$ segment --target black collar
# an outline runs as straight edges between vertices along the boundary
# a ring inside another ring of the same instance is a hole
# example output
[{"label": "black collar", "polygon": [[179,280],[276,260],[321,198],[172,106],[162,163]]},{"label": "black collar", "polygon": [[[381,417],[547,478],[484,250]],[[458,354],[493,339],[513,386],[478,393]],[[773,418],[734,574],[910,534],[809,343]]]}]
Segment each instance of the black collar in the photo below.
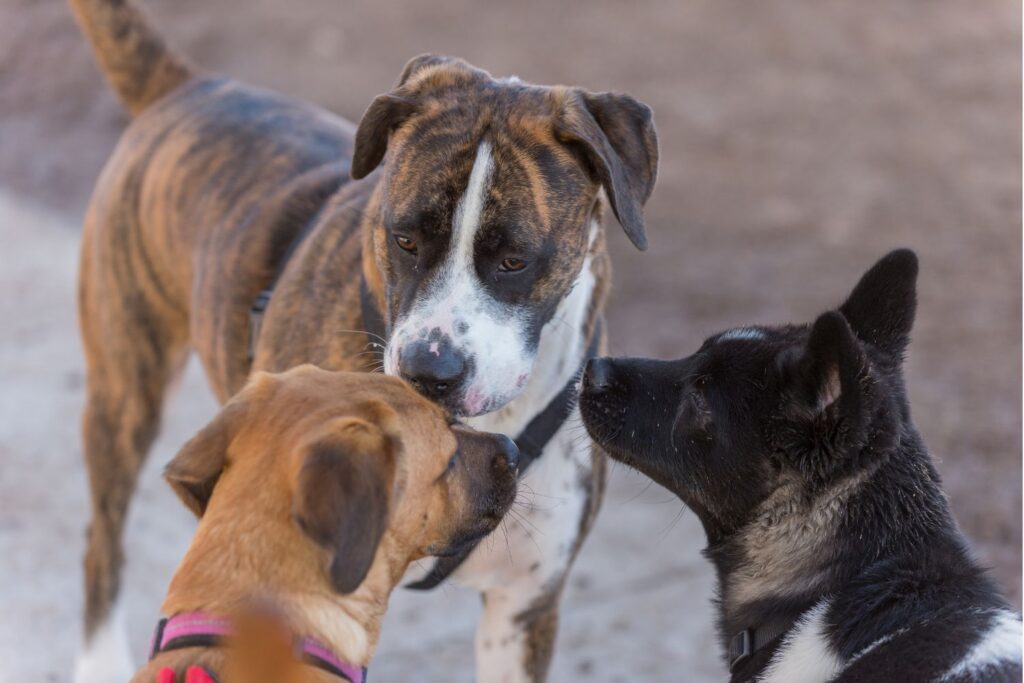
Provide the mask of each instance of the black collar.
[{"label": "black collar", "polygon": [[738,632],[731,638],[728,648],[728,664],[730,674],[735,673],[736,670],[756,653],[774,642],[788,632],[795,622],[789,619],[777,619],[757,627],[749,627]]}]

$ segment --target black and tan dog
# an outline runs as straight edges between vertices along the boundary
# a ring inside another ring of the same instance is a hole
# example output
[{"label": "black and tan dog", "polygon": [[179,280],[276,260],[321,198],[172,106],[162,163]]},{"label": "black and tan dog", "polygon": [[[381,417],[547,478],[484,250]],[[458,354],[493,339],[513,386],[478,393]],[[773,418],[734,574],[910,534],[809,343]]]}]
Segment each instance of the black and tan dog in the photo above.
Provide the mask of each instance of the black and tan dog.
[{"label": "black and tan dog", "polygon": [[451,554],[494,529],[515,499],[518,450],[509,438],[452,425],[447,413],[395,378],[361,373],[328,372],[305,364],[281,374],[258,373],[168,465],[164,475],[180,498],[200,519],[198,530],[170,585],[148,663],[131,679],[140,683],[214,679],[228,683],[285,683],[286,677],[275,675],[257,650],[232,659],[224,641],[236,627],[233,618],[260,604],[272,603],[286,619],[306,663],[293,680],[362,683],[378,639],[389,596],[411,562],[431,554]]},{"label": "black and tan dog", "polygon": [[917,259],[911,251],[891,252],[867,273],[841,308],[823,314],[811,325],[738,328],[710,337],[696,354],[680,360],[594,359],[584,374],[581,411],[590,433],[614,458],[640,470],[675,493],[699,516],[708,536],[707,556],[715,565],[719,583],[719,626],[733,681],[773,683],[863,683],[879,681],[954,683],[1021,681],[1021,621],[974,559],[957,527],[928,452],[912,421],[901,366],[915,314]]},{"label": "black and tan dog", "polygon": [[93,499],[86,560],[85,646],[79,664],[116,661],[124,650],[116,620],[125,515],[141,464],[157,430],[164,394],[190,350],[198,354],[216,396],[224,402],[242,386],[253,368],[278,371],[307,362],[333,369],[368,369],[365,331],[378,327],[381,365],[477,428],[513,435],[523,452],[526,483],[542,502],[508,528],[512,549],[479,547],[467,559],[436,565],[426,585],[457,569],[457,579],[484,592],[485,610],[477,636],[477,670],[481,680],[542,680],[549,664],[561,587],[598,505],[604,479],[604,456],[563,428],[581,363],[604,342],[600,322],[610,271],[600,219],[602,193],[634,244],[646,246],[641,209],[655,182],[657,147],[650,109],[627,96],[497,80],[459,60],[424,55],[409,62],[394,90],[373,100],[358,127],[312,106],[198,71],[168,50],[131,0],[71,0],[108,80],[134,117],[98,181],[84,225],[80,283],[80,323],[88,361],[84,443]]}]

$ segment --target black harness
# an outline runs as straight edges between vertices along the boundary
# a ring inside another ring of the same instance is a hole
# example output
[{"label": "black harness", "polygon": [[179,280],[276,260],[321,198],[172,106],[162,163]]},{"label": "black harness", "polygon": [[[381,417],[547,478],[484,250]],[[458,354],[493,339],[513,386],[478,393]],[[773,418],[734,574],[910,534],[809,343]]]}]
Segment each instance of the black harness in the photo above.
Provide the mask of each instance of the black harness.
[{"label": "black harness", "polygon": [[[519,450],[519,477],[522,477],[534,460],[538,459],[547,445],[566,420],[574,407],[577,394],[576,387],[579,374],[588,360],[596,356],[602,333],[602,320],[598,318],[591,332],[587,349],[578,371],[540,413],[535,416],[514,440]],[[250,361],[254,358],[264,314],[273,293],[273,287],[291,256],[309,231],[305,228],[296,236],[282,260],[272,285],[258,294],[250,310],[250,322],[249,357]],[[364,328],[372,343],[388,337],[387,323],[374,301],[365,277],[360,275],[360,302]],[[476,547],[475,542],[465,550],[453,556],[438,558],[428,574],[422,579],[405,587],[415,590],[430,590],[440,584],[460,566]]]}]

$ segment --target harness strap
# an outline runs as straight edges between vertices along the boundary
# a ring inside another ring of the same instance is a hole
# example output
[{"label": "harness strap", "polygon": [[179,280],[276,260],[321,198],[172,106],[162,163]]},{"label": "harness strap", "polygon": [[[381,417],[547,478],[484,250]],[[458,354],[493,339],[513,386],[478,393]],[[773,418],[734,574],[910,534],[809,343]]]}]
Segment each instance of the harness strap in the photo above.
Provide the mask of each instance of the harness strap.
[{"label": "harness strap", "polygon": [[[150,661],[161,652],[192,647],[220,647],[231,633],[231,625],[228,620],[214,617],[201,613],[188,613],[160,619],[154,632],[150,648]],[[365,683],[367,674],[366,667],[359,667],[343,662],[331,650],[315,639],[307,638],[297,642],[297,647],[305,663],[330,673],[350,683]]]},{"label": "harness strap", "polygon": [[[518,477],[522,477],[532,462],[539,458],[547,445],[564,423],[574,407],[577,395],[576,387],[579,373],[575,374],[540,413],[534,417],[514,440],[520,452]],[[455,555],[437,558],[426,576],[418,581],[407,584],[405,588],[422,591],[431,590],[446,580],[468,557],[476,549],[478,541]],[[601,337],[602,323],[600,318],[594,326],[587,350],[581,362],[580,371],[585,366],[588,360],[596,356]]]}]

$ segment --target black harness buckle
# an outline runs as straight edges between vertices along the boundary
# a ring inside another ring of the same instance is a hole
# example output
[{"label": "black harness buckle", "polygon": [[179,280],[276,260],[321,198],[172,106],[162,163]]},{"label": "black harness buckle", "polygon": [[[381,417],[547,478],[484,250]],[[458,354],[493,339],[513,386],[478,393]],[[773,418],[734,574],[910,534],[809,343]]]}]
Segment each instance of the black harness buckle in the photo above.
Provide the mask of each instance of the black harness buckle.
[{"label": "black harness buckle", "polygon": [[739,632],[732,637],[729,646],[729,670],[732,674],[735,669],[752,655],[754,650],[753,643],[753,634],[750,628]]}]

